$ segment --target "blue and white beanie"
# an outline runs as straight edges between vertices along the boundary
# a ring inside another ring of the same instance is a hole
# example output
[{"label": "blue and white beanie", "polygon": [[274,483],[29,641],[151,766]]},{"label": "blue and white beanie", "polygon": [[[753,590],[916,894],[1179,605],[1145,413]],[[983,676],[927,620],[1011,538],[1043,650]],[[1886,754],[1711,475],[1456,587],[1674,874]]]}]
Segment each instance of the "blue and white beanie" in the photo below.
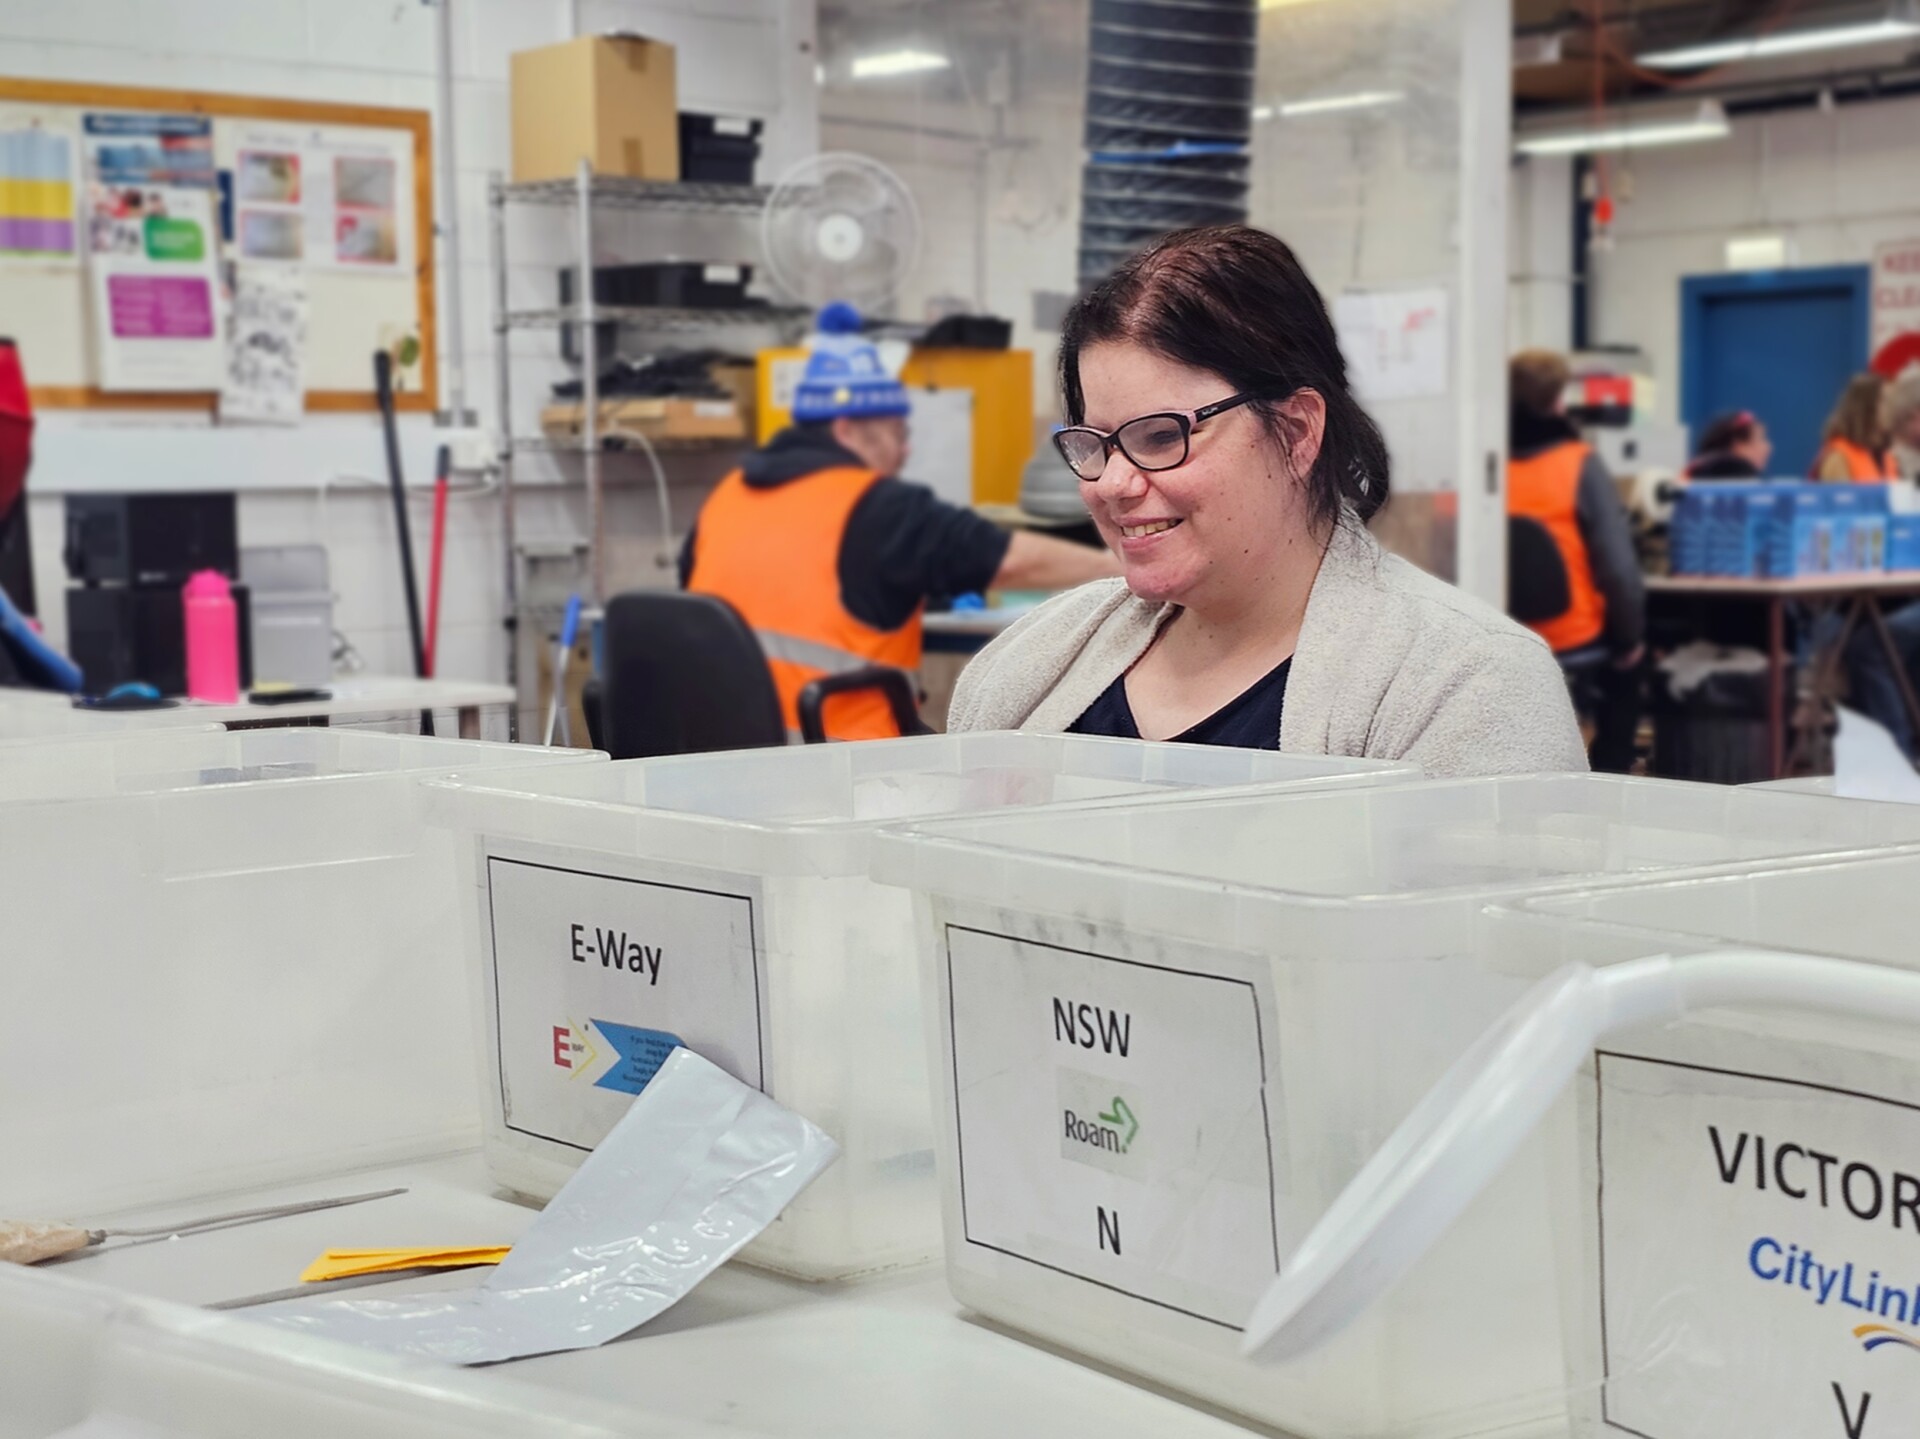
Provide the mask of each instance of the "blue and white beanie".
[{"label": "blue and white beanie", "polygon": [[882,361],[875,345],[860,334],[860,315],[850,304],[835,301],[820,311],[804,375],[795,392],[791,418],[798,423],[826,422],[838,418],[876,418],[908,415],[910,407],[906,391]]}]

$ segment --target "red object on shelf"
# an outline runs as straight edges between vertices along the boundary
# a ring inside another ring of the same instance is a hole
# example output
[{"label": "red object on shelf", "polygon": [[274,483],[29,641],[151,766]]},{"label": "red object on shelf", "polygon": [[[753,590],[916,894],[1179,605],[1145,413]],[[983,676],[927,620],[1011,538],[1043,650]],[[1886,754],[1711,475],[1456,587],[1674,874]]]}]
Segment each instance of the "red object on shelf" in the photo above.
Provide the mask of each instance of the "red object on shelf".
[{"label": "red object on shelf", "polygon": [[31,460],[31,444],[34,421],[24,373],[15,343],[0,338],[0,517],[4,517],[22,494]]}]

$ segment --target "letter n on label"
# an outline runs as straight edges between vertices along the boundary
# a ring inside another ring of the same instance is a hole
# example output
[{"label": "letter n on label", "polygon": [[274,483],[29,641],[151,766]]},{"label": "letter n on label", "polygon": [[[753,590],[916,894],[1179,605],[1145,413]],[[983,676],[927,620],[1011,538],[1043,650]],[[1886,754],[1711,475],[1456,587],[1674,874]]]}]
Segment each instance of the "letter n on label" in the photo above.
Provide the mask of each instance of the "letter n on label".
[{"label": "letter n on label", "polygon": [[1117,1210],[1110,1212],[1102,1206],[1097,1206],[1098,1244],[1100,1249],[1110,1251],[1117,1256],[1121,1254],[1120,1222]]}]

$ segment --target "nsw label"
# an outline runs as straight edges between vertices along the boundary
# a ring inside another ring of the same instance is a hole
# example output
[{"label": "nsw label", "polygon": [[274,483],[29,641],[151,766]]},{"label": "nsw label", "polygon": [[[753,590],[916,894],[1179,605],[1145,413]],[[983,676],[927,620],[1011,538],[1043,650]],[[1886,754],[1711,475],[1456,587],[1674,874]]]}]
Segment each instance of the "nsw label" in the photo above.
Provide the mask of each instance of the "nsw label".
[{"label": "nsw label", "polygon": [[586,1151],[607,1134],[677,1045],[685,1045],[747,1083],[765,1088],[764,976],[757,946],[757,886],[745,877],[696,881],[588,871],[540,854],[493,851],[486,862],[491,941],[492,1002],[504,1121],[511,1130]]},{"label": "nsw label", "polygon": [[1229,1329],[1239,1328],[1278,1262],[1267,1072],[1271,1002],[1259,979],[1157,958],[1152,962],[948,923],[944,951],[965,1239],[979,1245]]},{"label": "nsw label", "polygon": [[1596,1306],[1606,1384],[1601,1392],[1606,1430],[1657,1439],[1904,1439],[1920,1432],[1920,1107],[1872,1075],[1889,1067],[1883,1056],[1858,1069],[1843,1056],[1826,1083],[1604,1052],[1596,1056],[1599,1275],[1586,1300]]}]

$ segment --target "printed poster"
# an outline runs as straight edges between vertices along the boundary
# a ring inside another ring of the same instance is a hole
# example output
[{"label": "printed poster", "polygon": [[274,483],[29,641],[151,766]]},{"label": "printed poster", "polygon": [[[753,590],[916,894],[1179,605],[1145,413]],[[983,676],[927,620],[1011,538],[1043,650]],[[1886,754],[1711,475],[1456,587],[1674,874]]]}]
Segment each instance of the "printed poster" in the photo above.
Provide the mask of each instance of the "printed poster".
[{"label": "printed poster", "polygon": [[88,188],[87,244],[99,384],[103,390],[196,391],[220,389],[226,370],[222,297],[218,283],[217,231],[213,190],[140,183],[110,184],[95,181]]},{"label": "printed poster", "polygon": [[344,140],[325,130],[254,126],[241,134],[234,162],[235,242],[240,260],[356,272],[396,273],[411,266],[411,236],[401,212],[412,189],[411,152],[407,143],[360,139]]},{"label": "printed poster", "polygon": [[308,316],[308,296],[304,272],[287,266],[242,265],[235,268],[226,382],[220,394],[219,417],[223,423],[299,424],[304,416],[303,364]]},{"label": "printed poster", "polygon": [[1354,390],[1362,402],[1441,397],[1449,391],[1449,351],[1448,294],[1444,289],[1434,289],[1344,294],[1335,300],[1333,317]]},{"label": "printed poster", "polygon": [[90,113],[83,120],[89,182],[117,187],[150,186],[213,190],[217,184],[210,118],[202,116],[128,113]]},{"label": "printed poster", "polygon": [[79,261],[77,200],[78,135],[38,116],[21,114],[0,118],[0,260],[74,265]]}]

